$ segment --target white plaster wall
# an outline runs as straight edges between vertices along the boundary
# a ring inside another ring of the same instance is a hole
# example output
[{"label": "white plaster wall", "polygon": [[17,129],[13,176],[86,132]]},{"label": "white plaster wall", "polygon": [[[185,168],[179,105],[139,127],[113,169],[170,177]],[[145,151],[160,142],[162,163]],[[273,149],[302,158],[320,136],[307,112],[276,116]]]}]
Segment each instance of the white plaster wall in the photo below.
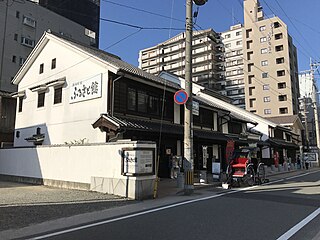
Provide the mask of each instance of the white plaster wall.
[{"label": "white plaster wall", "polygon": [[[75,146],[43,146],[32,148],[2,149],[0,151],[0,174],[18,176],[56,180],[91,184],[91,177],[98,177],[116,179],[126,179],[127,177],[121,175],[121,149],[127,147],[151,147],[156,148],[155,144],[147,144],[125,143],[124,144],[114,143],[115,144],[110,144]],[[152,179],[154,176],[150,176]]]},{"label": "white plaster wall", "polygon": [[[98,129],[93,129],[92,124],[99,118],[100,114],[107,112],[107,89],[108,69],[105,65],[83,54],[66,47],[61,47],[62,44],[53,39],[48,42],[22,80],[19,85],[19,91],[26,90],[26,96],[23,102],[23,108],[21,113],[17,112],[15,129],[21,132],[21,138],[15,138],[14,146],[31,146],[32,144],[24,140],[25,137],[30,137],[35,134],[35,130],[40,124],[48,131],[44,144],[58,144],[86,138],[89,143],[105,142],[105,133],[100,132]],[[95,99],[69,104],[70,92],[70,87],[73,83],[91,78],[100,74],[102,78],[102,97]],[[54,87],[49,87],[46,92],[45,101],[45,106],[37,109],[37,104],[38,92],[32,92],[29,88],[55,80],[64,77],[66,78],[66,83],[63,88],[62,99],[62,104],[53,104],[54,91]],[[56,69],[51,70],[51,60],[55,58],[57,61],[57,65]],[[39,75],[39,68],[42,63],[44,64],[44,73]]]}]

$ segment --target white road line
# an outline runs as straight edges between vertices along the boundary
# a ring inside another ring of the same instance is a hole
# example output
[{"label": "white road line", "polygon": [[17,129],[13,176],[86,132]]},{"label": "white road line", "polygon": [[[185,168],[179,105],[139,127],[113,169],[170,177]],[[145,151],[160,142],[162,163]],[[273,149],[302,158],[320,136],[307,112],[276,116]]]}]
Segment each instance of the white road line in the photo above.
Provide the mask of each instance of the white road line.
[{"label": "white road line", "polygon": [[[151,213],[160,211],[172,208],[189,204],[197,202],[203,201],[220,197],[227,195],[245,191],[253,189],[257,187],[259,187],[259,185],[255,185],[257,186],[253,186],[236,190],[232,190],[215,195],[196,199],[186,201],[153,209],[124,216],[99,222],[94,223],[81,226],[68,229],[51,233],[39,236],[32,238],[30,238],[34,240],[43,239],[72,232],[101,225],[119,221],[139,216],[145,215]],[[261,185],[266,185],[287,180],[287,178],[286,178],[278,180]],[[316,172],[312,172],[304,174],[295,176],[294,178],[296,178],[310,174]],[[280,240],[285,240],[283,239],[277,239]]]},{"label": "white road line", "polygon": [[312,213],[300,222],[285,233],[276,240],[286,240],[293,236],[296,233],[302,228],[315,218],[320,214],[320,208],[317,209],[317,210]]}]

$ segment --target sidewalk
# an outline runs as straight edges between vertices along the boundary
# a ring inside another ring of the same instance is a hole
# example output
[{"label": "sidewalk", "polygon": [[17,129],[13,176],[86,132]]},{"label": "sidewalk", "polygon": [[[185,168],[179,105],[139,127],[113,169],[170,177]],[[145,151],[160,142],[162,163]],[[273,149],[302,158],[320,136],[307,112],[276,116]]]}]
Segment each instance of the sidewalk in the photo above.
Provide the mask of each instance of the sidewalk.
[{"label": "sidewalk", "polygon": [[[157,198],[163,198],[176,195],[183,194],[183,188],[177,186],[177,179],[170,179],[164,178],[159,180]],[[280,171],[278,170],[272,171],[270,167],[268,167],[266,173],[266,179],[269,179],[270,181],[275,180],[280,178],[284,178],[293,176],[310,171],[318,170],[319,168],[317,167],[309,168],[309,170],[303,169],[297,169],[285,171]],[[195,192],[202,189],[209,188],[217,188],[222,187],[223,180],[206,183],[201,183],[200,184],[199,179],[195,179],[194,188]]]}]

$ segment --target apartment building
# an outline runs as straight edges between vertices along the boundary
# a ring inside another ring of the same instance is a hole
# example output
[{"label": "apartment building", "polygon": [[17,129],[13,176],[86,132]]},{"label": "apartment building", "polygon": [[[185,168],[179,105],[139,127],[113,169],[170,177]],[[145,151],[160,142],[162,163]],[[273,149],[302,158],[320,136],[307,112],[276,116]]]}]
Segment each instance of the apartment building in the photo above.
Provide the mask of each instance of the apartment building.
[{"label": "apartment building", "polygon": [[224,83],[221,84],[224,85],[224,91],[221,91],[222,94],[227,96],[233,100],[233,104],[239,106],[237,107],[245,108],[245,94],[244,73],[243,69],[244,69],[243,44],[242,45],[244,28],[240,23],[236,25],[232,26],[231,25],[230,30],[221,33],[221,37],[224,49],[224,60],[221,64],[224,69]]},{"label": "apartment building", "polygon": [[294,115],[298,113],[299,84],[298,79],[297,54],[296,47],[293,45],[291,36],[289,35],[287,26],[280,18],[275,16],[270,18],[264,17],[264,13],[258,0],[244,0],[244,29],[243,40],[245,64],[244,65],[245,93],[245,98],[246,110],[264,117],[270,117],[282,115]]},{"label": "apartment building", "polygon": [[[223,79],[223,64],[219,64],[223,61],[223,46],[219,35],[211,29],[199,31],[194,31],[193,36],[193,44],[192,48],[193,58],[193,81],[211,89],[221,90],[221,82]],[[140,51],[139,56],[139,68],[140,68],[150,73],[157,75],[162,71],[166,71],[179,76],[184,77],[185,73],[185,31],[168,40],[157,45]]]},{"label": "apartment building", "polygon": [[[73,21],[47,9],[31,1],[20,1],[7,0],[3,1],[0,1],[0,43],[0,90],[5,98],[2,99],[8,99],[8,94],[17,91],[16,87],[11,82],[11,81],[30,53],[35,45],[35,44],[46,30],[50,29],[54,32],[74,39],[85,44],[90,45],[94,42],[94,38],[87,28]],[[4,124],[11,129],[14,125],[14,115],[9,117],[9,114],[14,114],[15,111],[6,111],[6,115],[2,110],[0,121],[0,127]],[[3,101],[0,102],[0,109],[15,109],[15,101]],[[7,142],[10,141],[8,137],[4,140],[0,138],[0,143],[3,141]],[[3,128],[0,128],[0,137],[2,132]],[[12,119],[12,122],[8,123],[8,119]],[[6,130],[6,136],[8,136],[8,131]],[[2,104],[10,104],[5,106]],[[6,121],[5,124],[1,122]]]}]

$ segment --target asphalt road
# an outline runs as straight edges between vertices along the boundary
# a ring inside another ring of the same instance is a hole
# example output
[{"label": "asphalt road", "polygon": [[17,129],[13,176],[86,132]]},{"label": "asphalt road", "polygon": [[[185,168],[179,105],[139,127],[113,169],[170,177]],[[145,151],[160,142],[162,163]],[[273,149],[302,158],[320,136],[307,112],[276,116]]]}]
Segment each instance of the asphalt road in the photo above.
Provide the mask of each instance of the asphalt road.
[{"label": "asphalt road", "polygon": [[262,186],[256,186],[244,189],[226,190],[207,190],[198,195],[183,201],[164,206],[103,220],[98,222],[93,222],[70,229],[63,229],[58,232],[49,233],[39,236],[33,239],[127,239],[173,239],[177,240],[196,239],[235,239],[239,240],[246,239],[257,239],[261,240],[277,239],[281,240],[288,239],[305,239],[320,240],[320,172],[318,171],[266,184]]}]

